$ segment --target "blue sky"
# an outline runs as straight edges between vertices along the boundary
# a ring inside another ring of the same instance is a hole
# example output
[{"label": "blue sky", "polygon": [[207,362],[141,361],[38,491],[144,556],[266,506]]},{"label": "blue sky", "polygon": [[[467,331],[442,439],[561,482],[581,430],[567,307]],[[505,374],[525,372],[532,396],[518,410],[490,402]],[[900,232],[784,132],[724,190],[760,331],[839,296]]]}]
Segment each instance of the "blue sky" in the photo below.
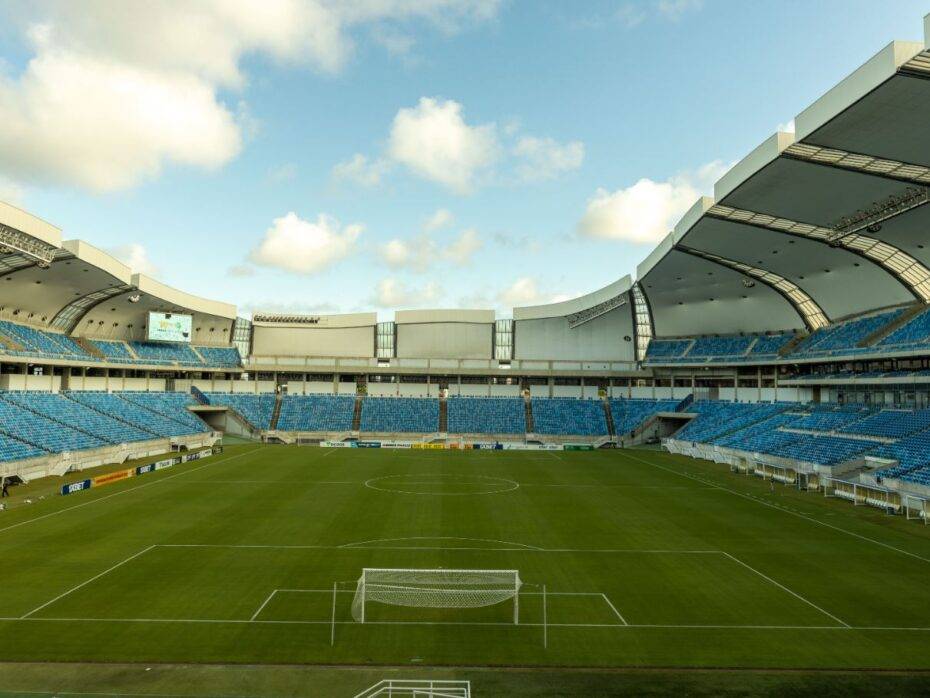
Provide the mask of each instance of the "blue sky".
[{"label": "blue sky", "polygon": [[331,313],[416,307],[509,307],[565,298],[594,290],[633,270],[680,214],[730,166],[892,39],[922,40],[922,17],[930,8],[919,2],[737,2],[686,0],[591,2],[492,0],[313,0],[112,2],[104,1],[30,3],[0,2],[0,195],[63,228],[66,238],[79,237],[186,291],[236,303],[244,314],[254,309]]}]

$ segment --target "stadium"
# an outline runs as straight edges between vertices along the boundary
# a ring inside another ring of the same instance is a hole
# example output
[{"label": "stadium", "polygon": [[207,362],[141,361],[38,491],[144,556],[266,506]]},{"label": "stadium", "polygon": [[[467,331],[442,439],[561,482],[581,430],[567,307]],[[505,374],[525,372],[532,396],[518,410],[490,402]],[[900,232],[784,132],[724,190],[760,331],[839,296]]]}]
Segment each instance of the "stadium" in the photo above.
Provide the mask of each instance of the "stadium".
[{"label": "stadium", "polygon": [[729,169],[630,274],[579,298],[511,308],[397,309],[388,321],[378,313],[245,312],[232,304],[174,288],[21,208],[0,201],[0,448],[3,609],[0,613],[0,694],[416,696],[689,694],[925,694],[930,659],[930,285],[930,137],[924,107],[930,105],[930,15],[921,42],[892,41],[795,117],[793,132],[774,133]]}]

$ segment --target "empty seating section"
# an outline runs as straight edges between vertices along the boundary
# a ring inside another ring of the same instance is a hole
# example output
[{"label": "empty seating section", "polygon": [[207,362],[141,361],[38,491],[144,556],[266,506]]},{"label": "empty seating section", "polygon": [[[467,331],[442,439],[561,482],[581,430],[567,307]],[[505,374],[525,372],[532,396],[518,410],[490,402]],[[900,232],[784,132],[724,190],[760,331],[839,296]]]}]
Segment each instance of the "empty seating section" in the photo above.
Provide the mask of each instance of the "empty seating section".
[{"label": "empty seating section", "polygon": [[873,347],[856,347],[868,336],[894,320],[903,313],[902,308],[866,317],[854,319],[834,324],[814,332],[799,343],[791,355],[808,357],[852,354],[874,352]]},{"label": "empty seating section", "polygon": [[178,422],[190,428],[192,433],[207,431],[208,427],[195,415],[188,410],[186,406],[196,404],[190,393],[174,392],[122,392],[118,395],[124,399]]},{"label": "empty seating section", "polygon": [[606,435],[608,431],[603,401],[599,399],[559,398],[532,398],[531,403],[535,433],[546,435],[576,435],[591,436]]},{"label": "empty seating section", "polygon": [[898,460],[898,465],[880,470],[879,474],[884,477],[897,477],[905,480],[909,479],[922,484],[930,484],[930,479],[924,483],[921,479],[913,479],[911,474],[920,469],[927,469],[930,464],[930,433],[923,432],[902,439],[897,442],[883,445],[870,454],[876,457]]},{"label": "empty seating section", "polygon": [[674,400],[635,399],[613,398],[609,400],[609,407],[614,425],[615,435],[620,436],[628,434],[656,413],[666,411],[675,411],[680,401]]},{"label": "empty seating section", "polygon": [[134,357],[124,341],[113,340],[84,340],[99,351],[104,357],[91,354],[72,338],[64,334],[0,319],[0,341],[0,352],[10,355],[41,358],[75,360],[92,363],[103,361],[114,363],[129,363],[221,368],[240,368],[242,364],[237,348],[231,347],[196,347],[192,349],[190,345],[179,343],[130,342],[138,358]]},{"label": "empty seating section", "polygon": [[726,433],[711,440],[715,445],[748,450],[759,450],[757,449],[745,449],[744,444],[754,437],[775,432],[779,427],[787,425],[798,418],[796,414],[781,412],[736,431]]},{"label": "empty seating section", "polygon": [[202,356],[206,365],[213,367],[234,368],[241,366],[241,360],[238,349],[231,347],[196,347],[196,351]]},{"label": "empty seating section", "polygon": [[90,343],[100,351],[109,362],[131,363],[135,361],[126,344],[120,341],[107,341],[97,340]]},{"label": "empty seating section", "polygon": [[98,411],[135,426],[154,435],[152,438],[187,435],[204,430],[201,428],[194,430],[189,426],[170,418],[147,409],[121,397],[116,393],[92,392],[70,392],[69,397]]},{"label": "empty seating section", "polygon": [[870,436],[893,438],[901,438],[915,433],[930,428],[930,409],[914,410],[884,410],[860,420],[847,425],[838,430],[842,432]]},{"label": "empty seating section", "polygon": [[53,453],[86,449],[104,446],[106,442],[99,438],[62,424],[30,410],[4,397],[0,402],[0,427],[6,434],[35,445],[49,452]]},{"label": "empty seating section", "polygon": [[789,425],[791,428],[825,432],[829,431],[840,430],[846,425],[859,420],[865,415],[861,413],[845,411],[836,412],[832,411],[827,412],[819,411],[806,416],[800,417]]},{"label": "empty seating section", "polygon": [[0,433],[0,462],[4,462],[20,460],[48,455],[47,452],[37,447],[19,440],[7,435]]},{"label": "empty seating section", "polygon": [[775,358],[780,350],[794,337],[794,333],[790,332],[768,335],[760,335],[755,343],[751,348],[747,357],[759,359],[766,357]]},{"label": "empty seating section", "polygon": [[0,320],[0,334],[16,345],[21,346],[21,350],[4,349],[9,353],[14,355],[45,356],[64,359],[87,358],[88,354],[71,340],[63,335],[42,330],[28,326]]},{"label": "empty seating section", "polygon": [[288,431],[337,432],[351,431],[356,397],[347,395],[288,395],[283,398],[277,425],[278,430]]},{"label": "empty seating section", "polygon": [[447,428],[450,433],[463,434],[523,434],[526,430],[526,422],[525,403],[523,398],[461,397],[447,399]]},{"label": "empty seating section", "polygon": [[93,434],[109,444],[116,444],[157,438],[154,434],[121,421],[70,398],[65,394],[57,394],[41,392],[5,393],[3,398],[38,412],[60,423],[75,425],[82,430]]},{"label": "empty seating section", "polygon": [[826,465],[847,461],[875,448],[877,443],[872,441],[860,440],[831,436],[807,436],[794,442],[770,449],[766,451],[772,455],[787,458],[791,458],[801,461]]},{"label": "empty seating section", "polygon": [[755,338],[754,336],[730,336],[726,337],[701,337],[696,339],[690,350],[686,353],[685,357],[699,358],[718,357],[733,357],[745,355]]},{"label": "empty seating section", "polygon": [[251,393],[226,393],[210,392],[204,394],[211,405],[225,406],[232,409],[244,418],[249,424],[258,429],[269,429],[272,417],[275,401],[275,395],[268,393],[257,394]]},{"label": "empty seating section", "polygon": [[709,442],[724,435],[763,420],[786,409],[785,405],[778,404],[758,403],[747,404],[710,401],[697,401],[687,408],[687,412],[697,412],[698,416],[676,433],[675,437],[684,441]]},{"label": "empty seating section", "polygon": [[131,347],[142,363],[168,364],[191,365],[203,365],[203,363],[189,346],[185,344],[154,342],[132,342]]},{"label": "empty seating section", "polygon": [[368,397],[363,400],[362,404],[360,430],[364,432],[398,432],[421,433],[437,432],[439,428],[439,400],[432,398],[386,398]]},{"label": "empty seating section", "polygon": [[688,339],[654,339],[648,344],[646,361],[656,360],[680,358],[689,348],[694,340]]},{"label": "empty seating section", "polygon": [[926,346],[930,341],[930,312],[925,310],[893,331],[889,335],[878,342],[878,346],[884,348],[903,348],[911,345],[916,348],[920,345]]}]

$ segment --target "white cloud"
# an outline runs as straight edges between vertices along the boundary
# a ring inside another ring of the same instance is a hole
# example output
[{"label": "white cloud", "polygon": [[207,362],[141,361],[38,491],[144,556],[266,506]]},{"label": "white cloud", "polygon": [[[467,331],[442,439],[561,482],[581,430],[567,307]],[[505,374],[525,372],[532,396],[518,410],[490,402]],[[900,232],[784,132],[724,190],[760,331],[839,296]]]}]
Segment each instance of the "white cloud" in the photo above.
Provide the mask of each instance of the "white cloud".
[{"label": "white cloud", "polygon": [[652,244],[662,239],[702,194],[709,193],[715,181],[731,167],[717,160],[703,166],[696,171],[682,173],[662,182],[642,178],[630,187],[612,192],[600,188],[589,201],[577,230],[587,237],[628,241],[643,244]]},{"label": "white cloud", "polygon": [[416,307],[432,304],[444,294],[441,288],[436,282],[430,282],[421,287],[411,287],[404,282],[393,277],[385,277],[377,285],[371,302],[377,306],[383,308]]},{"label": "white cloud", "polygon": [[499,148],[495,126],[491,124],[471,126],[464,121],[461,104],[451,100],[443,101],[423,96],[416,107],[400,109],[393,121],[388,148],[390,157],[420,177],[439,183],[459,193],[466,193],[473,189],[477,179],[497,160]]},{"label": "white cloud", "polygon": [[447,262],[457,266],[464,266],[470,263],[474,255],[482,248],[484,243],[477,231],[473,229],[466,229],[452,241],[440,242],[427,233],[406,240],[397,238],[392,239],[378,248],[378,254],[384,264],[393,269],[405,269],[419,273],[425,272],[438,263]]},{"label": "white cloud", "polygon": [[343,227],[333,218],[320,213],[315,222],[304,220],[291,211],[286,216],[275,219],[258,246],[250,254],[250,262],[302,274],[313,274],[324,270],[345,258],[354,251],[356,241],[364,228],[357,223]]},{"label": "white cloud", "polygon": [[356,153],[353,157],[334,166],[332,174],[335,179],[351,181],[369,187],[377,186],[391,169],[391,163],[381,158],[370,160],[362,154]]},{"label": "white cloud", "polygon": [[485,245],[476,230],[472,229],[466,229],[443,250],[443,258],[457,265],[463,266],[469,264],[472,260],[473,256]]},{"label": "white cloud", "polygon": [[448,209],[440,208],[435,211],[424,223],[423,227],[425,231],[430,232],[444,228],[450,225],[454,222],[454,216]]},{"label": "white cloud", "polygon": [[690,12],[700,10],[703,6],[703,0],[659,0],[656,7],[661,16],[673,22],[678,21],[686,14]]},{"label": "white cloud", "polygon": [[136,243],[130,243],[105,250],[131,268],[133,272],[142,274],[153,277],[158,276],[160,272],[160,268],[149,259],[147,250],[143,245]]},{"label": "white cloud", "polygon": [[579,141],[573,141],[566,143],[560,143],[551,138],[539,138],[531,136],[524,136],[517,142],[513,152],[522,161],[518,168],[518,174],[523,181],[536,181],[553,179],[564,173],[580,168],[583,162],[585,154],[584,144]]},{"label": "white cloud", "polygon": [[537,280],[532,277],[522,277],[515,280],[513,284],[498,293],[498,301],[508,306],[519,306],[535,304],[544,302],[544,299],[539,290]]},{"label": "white cloud", "polygon": [[361,26],[377,27],[385,23],[426,23],[445,32],[457,30],[464,23],[491,19],[499,8],[499,0],[427,0],[413,3],[396,0],[199,0],[156,0],[137,2],[49,0],[41,3],[15,4],[16,11],[0,7],[0,21],[23,30],[33,51],[22,72],[0,74],[0,171],[19,184],[31,182],[68,184],[102,192],[124,189],[156,176],[168,165],[177,164],[208,169],[220,167],[236,157],[256,126],[243,99],[227,105],[218,95],[223,91],[241,91],[248,85],[241,63],[245,55],[262,54],[281,64],[308,66],[326,72],[337,72],[353,54],[353,35]]}]

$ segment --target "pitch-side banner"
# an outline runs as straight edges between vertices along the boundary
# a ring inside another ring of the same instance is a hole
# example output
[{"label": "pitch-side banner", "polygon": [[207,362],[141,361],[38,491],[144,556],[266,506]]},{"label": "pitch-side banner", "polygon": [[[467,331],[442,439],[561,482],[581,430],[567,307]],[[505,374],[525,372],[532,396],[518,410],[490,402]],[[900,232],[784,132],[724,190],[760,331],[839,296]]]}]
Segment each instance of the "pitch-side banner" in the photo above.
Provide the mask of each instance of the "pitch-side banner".
[{"label": "pitch-side banner", "polygon": [[93,486],[96,487],[123,480],[135,476],[135,469],[127,469],[103,475],[93,478]]},{"label": "pitch-side banner", "polygon": [[61,488],[61,495],[67,495],[76,492],[88,489],[93,485],[91,479],[86,479],[84,480],[64,485]]}]

